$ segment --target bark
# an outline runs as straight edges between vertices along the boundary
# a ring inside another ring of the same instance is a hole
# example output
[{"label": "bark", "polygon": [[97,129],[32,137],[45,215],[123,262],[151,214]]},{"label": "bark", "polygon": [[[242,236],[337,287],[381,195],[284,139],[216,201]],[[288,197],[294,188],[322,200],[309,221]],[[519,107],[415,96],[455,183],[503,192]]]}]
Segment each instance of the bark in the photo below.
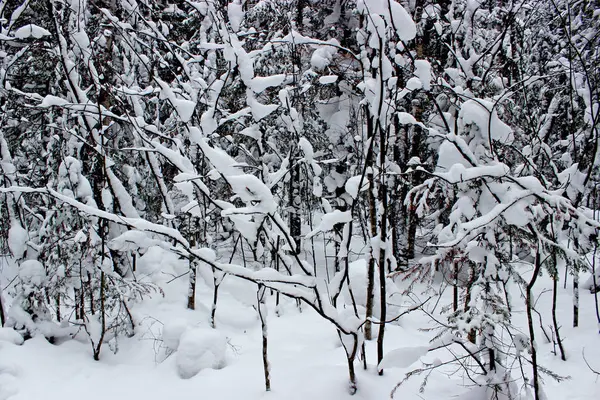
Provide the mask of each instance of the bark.
[{"label": "bark", "polygon": [[218,292],[219,288],[221,282],[219,280],[216,275],[216,271],[213,267],[213,281],[214,285],[213,296],[213,302],[211,308],[211,312],[210,323],[212,328],[216,328],[216,324],[215,320],[217,307],[218,296]]},{"label": "bark", "polygon": [[[387,308],[386,287],[387,267],[387,259],[386,255],[388,222],[387,220],[388,212],[388,199],[387,180],[385,168],[386,162],[387,141],[388,137],[385,131],[380,131],[379,167],[380,183],[378,194],[381,210],[379,233],[379,274],[380,296],[380,322],[377,343],[377,363],[380,364],[383,359],[384,347],[384,342]],[[383,376],[383,369],[379,369],[378,374]]]},{"label": "bark", "polygon": [[300,215],[301,202],[300,191],[300,166],[295,159],[295,164],[290,171],[290,177],[289,210],[289,218],[290,234],[293,240],[295,247],[293,251],[296,255],[300,253],[301,222]]},{"label": "bark", "polygon": [[4,326],[6,319],[5,315],[3,299],[1,287],[0,288],[0,327]]},{"label": "bark", "polygon": [[[366,340],[372,340],[372,324],[370,320],[373,314],[374,290],[374,284],[375,258],[372,250],[369,258],[367,276],[367,287],[366,310],[365,335]],[[377,234],[376,209],[375,202],[375,196],[373,192],[374,185],[373,174],[368,174],[369,186],[368,196],[369,202],[369,218],[371,233],[371,237],[375,237]]]},{"label": "bark", "polygon": [[578,271],[574,271],[573,278],[573,327],[578,327],[579,317],[579,276]]},{"label": "bark", "polygon": [[106,320],[105,297],[105,284],[106,286],[105,277],[105,273],[102,271],[100,275],[100,297],[101,329],[101,333],[100,337],[95,345],[93,349],[93,359],[98,362],[101,349],[106,331]]},{"label": "bark", "polygon": [[[61,305],[60,298],[60,293],[57,293],[55,298],[56,310],[56,314],[57,322],[61,322],[61,314],[60,309]],[[2,312],[1,309],[1,298],[0,301],[0,313]]]},{"label": "bark", "polygon": [[415,246],[417,225],[418,223],[417,216],[415,210],[415,206],[413,205],[411,200],[408,207],[408,219],[407,240],[406,253],[405,251],[406,259],[407,263],[415,257]]},{"label": "bark", "polygon": [[[475,281],[475,267],[471,264],[469,271],[469,278],[467,282],[466,287],[464,307],[464,312],[467,313],[470,307],[469,305],[471,298],[471,292],[472,286]],[[468,340],[472,343],[476,343],[476,333],[474,329],[469,332],[468,336]]]},{"label": "bark", "polygon": [[259,316],[261,322],[262,334],[262,351],[263,367],[265,382],[265,387],[266,391],[270,391],[270,368],[268,358],[268,342],[266,316],[263,307],[265,307],[265,289],[263,285],[259,285],[257,296],[257,308]]},{"label": "bark", "polygon": [[188,297],[187,308],[193,310],[195,309],[195,304],[196,282],[196,265],[193,261],[189,261],[189,276],[188,293]]},{"label": "bark", "polygon": [[459,262],[455,261],[453,263],[453,311],[456,312],[458,308],[458,274],[459,270],[458,263]]},{"label": "bark", "polygon": [[557,343],[561,354],[561,358],[564,362],[566,359],[565,353],[559,331],[559,327],[557,321],[556,313],[557,297],[557,290],[558,282],[559,278],[557,273],[553,280],[553,287],[552,310],[552,314],[553,326]]},{"label": "bark", "polygon": [[532,290],[539,275],[541,264],[539,249],[536,253],[535,262],[535,266],[532,278],[531,279],[526,288],[526,302],[528,325],[531,344],[531,361],[533,372],[532,384],[534,392],[534,400],[540,400],[540,394],[538,370],[536,345],[535,342],[535,336],[532,313],[533,305]]},{"label": "bark", "polygon": [[355,374],[354,362],[358,348],[358,338],[356,333],[351,334],[352,338],[352,346],[349,350],[346,346],[342,337],[342,333],[338,331],[340,338],[345,349],[347,355],[347,359],[349,376],[349,391],[351,395],[355,394],[357,390],[356,373]]},{"label": "bark", "polygon": [[[598,325],[600,328],[600,314],[598,298],[598,283],[596,277],[596,261],[597,245],[597,241],[594,246],[594,249],[592,261],[592,272],[593,288],[592,290],[594,294],[595,304],[596,318],[597,316]],[[1,297],[0,300],[1,302]]]}]

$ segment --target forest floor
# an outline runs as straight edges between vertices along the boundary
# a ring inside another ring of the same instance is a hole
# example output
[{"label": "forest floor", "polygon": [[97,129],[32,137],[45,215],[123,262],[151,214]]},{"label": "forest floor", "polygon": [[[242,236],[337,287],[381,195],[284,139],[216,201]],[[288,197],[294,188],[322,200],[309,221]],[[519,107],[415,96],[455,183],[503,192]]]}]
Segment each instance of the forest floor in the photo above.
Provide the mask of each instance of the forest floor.
[{"label": "forest floor", "polygon": [[[218,328],[228,339],[226,365],[221,369],[206,369],[189,379],[178,377],[174,353],[167,357],[160,339],[163,324],[184,320],[191,325],[208,326],[212,289],[199,280],[197,295],[197,310],[185,310],[187,285],[185,277],[163,285],[165,296],[155,296],[133,307],[134,318],[140,323],[134,337],[119,339],[116,355],[106,345],[99,361],[93,361],[91,354],[91,346],[83,340],[69,340],[54,346],[39,335],[20,346],[0,340],[0,400],[67,400],[84,398],[88,400],[162,400],[166,399],[257,400],[321,400],[337,399],[370,400],[389,399],[393,387],[405,377],[406,372],[438,359],[446,360],[450,354],[445,349],[424,355],[411,365],[400,368],[387,368],[383,376],[378,376],[375,367],[376,341],[366,342],[368,369],[362,370],[362,362],[356,362],[358,391],[353,397],[347,391],[347,366],[344,353],[333,325],[304,305],[301,313],[292,299],[282,299],[278,317],[274,309],[274,296],[269,296],[268,332],[272,390],[265,393],[262,364],[261,329],[256,313],[250,305],[252,296],[256,296],[247,283],[228,277],[224,282],[219,300],[216,323]],[[549,400],[600,400],[600,376],[593,373],[584,361],[583,354],[594,369],[600,371],[600,339],[592,295],[587,290],[581,293],[580,327],[571,328],[570,285],[564,290],[561,283],[558,314],[568,359],[565,363],[553,354],[553,344],[545,342],[538,327],[538,351],[541,365],[571,379],[558,383],[549,377],[544,377],[543,388]],[[479,393],[461,373],[448,369],[431,374],[424,392],[419,391],[424,375],[413,377],[399,388],[394,398],[406,400],[431,399],[477,399]],[[401,318],[398,324],[387,326],[385,346],[386,351],[415,346],[426,346],[433,333],[419,330],[431,326],[428,317],[418,310]],[[536,289],[539,295],[538,308],[548,318],[551,305],[551,281],[543,278]],[[525,317],[519,293],[513,293],[515,327],[525,329]],[[5,270],[4,278],[0,280],[5,286],[8,278]],[[524,365],[525,373],[530,376],[530,366]]]}]

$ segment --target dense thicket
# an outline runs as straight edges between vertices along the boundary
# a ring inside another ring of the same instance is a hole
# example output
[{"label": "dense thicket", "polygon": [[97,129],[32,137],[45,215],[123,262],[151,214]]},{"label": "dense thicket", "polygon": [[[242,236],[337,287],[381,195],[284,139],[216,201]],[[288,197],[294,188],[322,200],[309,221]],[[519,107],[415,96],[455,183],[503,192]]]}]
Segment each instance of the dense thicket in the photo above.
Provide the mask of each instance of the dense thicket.
[{"label": "dense thicket", "polygon": [[[19,264],[18,280],[0,298],[12,307],[0,307],[2,322],[28,337],[41,334],[54,341],[76,334],[87,334],[95,358],[121,335],[134,335],[137,327],[129,307],[145,296],[160,295],[162,289],[136,275],[136,258],[155,245],[189,262],[188,308],[194,309],[197,274],[213,276],[212,324],[214,328],[219,284],[227,274],[257,283],[260,313],[266,289],[298,299],[335,325],[347,354],[351,391],[357,390],[354,361],[364,351],[363,340],[377,337],[377,363],[382,362],[386,320],[396,319],[400,311],[388,303],[397,279],[425,285],[435,298],[446,288],[454,293],[429,350],[456,345],[465,356],[456,360],[489,396],[517,397],[524,386],[536,400],[542,398],[538,373],[549,372],[537,365],[532,293],[538,274],[547,273],[557,282],[567,274],[574,278],[574,325],[577,321],[579,271],[588,269],[588,257],[597,247],[599,105],[600,5],[593,1],[343,0],[190,1],[186,0],[1,0],[0,5],[0,209],[2,250]],[[511,323],[512,302],[526,302],[530,331],[517,333]],[[362,258],[368,267],[365,287],[350,287],[349,265]],[[216,257],[216,248],[231,248],[229,260]],[[330,257],[316,256],[315,241],[322,243]],[[552,337],[557,339],[565,358],[555,314]],[[524,358],[529,372],[513,366]],[[265,347],[266,388],[269,381]]]}]

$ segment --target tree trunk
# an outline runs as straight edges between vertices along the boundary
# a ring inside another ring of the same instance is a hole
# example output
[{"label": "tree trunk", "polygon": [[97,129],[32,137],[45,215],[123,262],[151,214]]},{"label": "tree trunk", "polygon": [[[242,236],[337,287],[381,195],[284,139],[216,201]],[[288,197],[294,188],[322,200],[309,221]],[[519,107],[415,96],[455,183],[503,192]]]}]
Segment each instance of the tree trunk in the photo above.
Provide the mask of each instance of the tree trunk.
[{"label": "tree trunk", "polygon": [[458,274],[459,270],[458,263],[459,262],[455,261],[453,263],[453,310],[455,313],[458,309]]},{"label": "tree trunk", "polygon": [[262,351],[263,367],[265,382],[265,387],[266,391],[270,391],[270,368],[268,358],[268,342],[266,317],[265,294],[265,287],[259,284],[257,295],[257,308],[259,316],[261,322],[262,334]]},{"label": "tree trunk", "polygon": [[561,354],[561,358],[564,362],[566,359],[561,337],[560,338],[559,327],[557,321],[556,313],[557,297],[557,290],[559,277],[557,272],[553,279],[552,308],[552,312],[553,326],[557,342]]},{"label": "tree trunk", "polygon": [[[367,279],[366,317],[365,328],[365,340],[372,340],[372,324],[370,320],[373,316],[374,286],[375,257],[372,246],[368,264]],[[373,173],[368,173],[369,189],[368,193],[369,207],[369,218],[371,234],[372,239],[377,234],[376,210],[374,190],[374,184]]]},{"label": "tree trunk", "polygon": [[598,284],[596,274],[596,259],[597,247],[597,243],[595,240],[594,249],[592,263],[592,278],[593,286],[592,290],[594,294],[595,308],[597,319],[599,330],[600,328],[600,314],[598,298]]},{"label": "tree trunk", "polygon": [[100,303],[101,335],[96,344],[93,348],[93,359],[98,362],[101,349],[106,331],[106,320],[105,297],[105,274],[103,270],[100,274]]},{"label": "tree trunk", "polygon": [[0,327],[4,326],[4,325],[6,321],[4,306],[2,293],[2,289],[0,286]]},{"label": "tree trunk", "polygon": [[290,182],[289,205],[289,218],[290,234],[293,240],[295,247],[292,251],[296,254],[300,253],[301,220],[300,215],[301,208],[300,185],[300,166],[297,159],[294,160],[295,164],[290,171]]},{"label": "tree trunk", "polygon": [[[61,306],[60,297],[60,293],[57,293],[55,298],[56,310],[56,314],[57,322],[61,322],[61,309],[60,311]],[[0,300],[0,314],[1,312],[1,298]]]},{"label": "tree trunk", "polygon": [[337,331],[343,346],[346,352],[347,358],[349,377],[349,392],[352,396],[356,393],[357,389],[356,375],[355,373],[354,362],[358,348],[358,338],[355,333],[351,334],[352,338],[352,347],[349,349],[347,348],[341,332]]},{"label": "tree trunk", "polygon": [[[381,211],[379,233],[379,274],[380,296],[380,320],[377,343],[377,363],[380,364],[383,359],[384,347],[384,339],[387,309],[386,287],[387,267],[387,259],[386,255],[387,245],[387,237],[388,223],[387,219],[388,213],[388,196],[386,170],[387,135],[383,130],[380,130],[379,167],[380,183],[378,193],[379,200],[381,207]],[[383,376],[383,369],[379,369],[378,374]]]},{"label": "tree trunk", "polygon": [[[475,268],[472,264],[469,269],[469,278],[467,282],[466,287],[464,306],[464,311],[466,314],[470,307],[469,305],[471,298],[471,292],[472,286],[475,281]],[[468,340],[472,343],[476,343],[476,333],[473,328],[468,334]]]},{"label": "tree trunk", "polygon": [[195,309],[195,304],[196,282],[196,276],[197,268],[195,262],[190,260],[189,263],[189,276],[188,293],[188,297],[187,308],[193,310]]},{"label": "tree trunk", "polygon": [[579,275],[577,270],[574,270],[573,277],[573,327],[578,327],[579,317]]},{"label": "tree trunk", "polygon": [[211,327],[214,328],[216,327],[216,321],[215,321],[217,306],[218,296],[218,292],[220,284],[222,280],[217,278],[216,274],[217,272],[213,267],[213,281],[214,285],[213,294],[213,300],[211,308],[211,312],[210,323]]},{"label": "tree trunk", "polygon": [[529,333],[531,345],[530,352],[531,350],[531,361],[533,372],[532,384],[534,392],[534,400],[540,400],[540,394],[537,358],[537,353],[535,341],[535,335],[533,323],[532,309],[533,307],[532,290],[540,271],[541,265],[539,250],[537,250],[535,260],[535,266],[532,278],[531,279],[526,288],[526,303],[528,323]]}]

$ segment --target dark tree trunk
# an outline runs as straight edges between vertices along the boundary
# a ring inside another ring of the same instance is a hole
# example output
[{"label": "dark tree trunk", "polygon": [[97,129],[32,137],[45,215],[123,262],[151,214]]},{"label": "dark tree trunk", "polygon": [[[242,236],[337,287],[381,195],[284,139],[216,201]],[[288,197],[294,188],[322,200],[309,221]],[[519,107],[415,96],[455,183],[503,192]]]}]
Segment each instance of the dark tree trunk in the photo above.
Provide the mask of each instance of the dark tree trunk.
[{"label": "dark tree trunk", "polygon": [[4,306],[2,292],[1,287],[0,289],[0,327],[4,326],[4,325],[6,321]]},{"label": "dark tree trunk", "polygon": [[266,320],[266,316],[264,315],[263,308],[265,305],[265,295],[266,291],[264,286],[259,285],[257,295],[257,308],[259,316],[261,322],[262,334],[262,351],[263,367],[265,382],[265,387],[266,391],[270,391],[270,368],[268,358],[268,338],[267,334],[268,332]]},{"label": "dark tree trunk", "polygon": [[301,220],[300,215],[301,206],[300,185],[300,166],[297,161],[291,169],[289,199],[289,218],[290,234],[293,240],[295,247],[293,250],[296,255],[300,253]]},{"label": "dark tree trunk", "polygon": [[[373,315],[374,289],[374,283],[375,259],[372,248],[368,263],[367,280],[366,316],[365,329],[365,340],[372,340],[372,324],[370,319]],[[369,218],[371,239],[377,235],[376,208],[375,201],[375,196],[373,192],[374,186],[373,173],[368,174],[369,188],[368,192],[369,206]]]},{"label": "dark tree trunk", "polygon": [[526,301],[528,325],[531,344],[530,348],[531,354],[531,361],[533,372],[532,384],[534,392],[534,400],[540,400],[540,394],[537,358],[537,353],[535,341],[535,333],[533,323],[533,318],[532,314],[533,306],[532,290],[539,275],[541,264],[539,249],[536,253],[535,262],[535,266],[532,277],[526,288]]},{"label": "dark tree trunk", "polygon": [[195,309],[195,304],[196,282],[196,275],[197,271],[195,262],[190,260],[189,263],[189,274],[188,293],[188,297],[187,308],[193,310]]},{"label": "dark tree trunk", "polygon": [[561,358],[564,362],[566,359],[565,353],[559,331],[559,327],[557,321],[556,311],[557,299],[557,290],[559,277],[557,271],[553,279],[552,305],[552,314],[553,326],[557,343],[561,354]]},{"label": "dark tree trunk", "polygon": [[578,327],[579,317],[579,278],[578,271],[574,271],[573,278],[573,327]]},{"label": "dark tree trunk", "polygon": [[455,313],[458,309],[458,274],[459,270],[458,263],[459,262],[455,261],[453,263],[453,310]]},{"label": "dark tree trunk", "polygon": [[[464,306],[464,312],[467,313],[470,307],[469,305],[471,298],[471,290],[476,278],[475,275],[475,268],[472,264],[469,269],[469,278],[467,282],[466,287]],[[468,340],[472,343],[476,343],[476,333],[473,328],[468,334]]]},{"label": "dark tree trunk", "polygon": [[[380,306],[380,320],[377,343],[377,363],[380,364],[383,359],[384,347],[384,336],[385,332],[387,307],[386,284],[387,270],[387,259],[386,255],[388,222],[387,218],[388,214],[388,199],[387,178],[385,169],[388,135],[382,130],[380,130],[379,168],[380,182],[378,194],[380,204],[382,209],[380,218],[379,237],[379,264]],[[383,369],[378,369],[378,374],[383,375]]]}]

